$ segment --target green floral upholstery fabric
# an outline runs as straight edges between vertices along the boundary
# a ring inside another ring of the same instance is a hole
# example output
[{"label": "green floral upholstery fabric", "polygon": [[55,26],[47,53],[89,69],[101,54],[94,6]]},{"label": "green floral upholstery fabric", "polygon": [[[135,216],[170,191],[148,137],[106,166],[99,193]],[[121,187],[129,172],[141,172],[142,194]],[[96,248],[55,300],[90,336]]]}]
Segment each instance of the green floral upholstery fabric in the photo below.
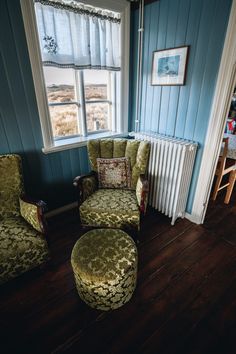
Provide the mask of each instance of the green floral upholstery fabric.
[{"label": "green floral upholstery fabric", "polygon": [[100,150],[100,140],[89,140],[87,144],[88,154],[88,155],[90,162],[92,170],[97,172],[97,168],[96,159],[100,157],[101,157]]},{"label": "green floral upholstery fabric", "polygon": [[95,176],[89,176],[82,179],[82,198],[83,202],[85,200],[97,190],[97,181]]},{"label": "green floral upholstery fabric", "polygon": [[113,156],[113,140],[111,139],[101,139],[100,142],[100,157],[103,158],[112,158]]},{"label": "green floral upholstery fabric", "polygon": [[135,190],[137,183],[138,179],[140,175],[141,174],[145,174],[147,168],[150,146],[149,142],[144,141],[140,141],[142,142],[139,142],[139,146],[137,152],[136,158],[136,162],[133,167],[132,170],[132,186]]},{"label": "green floral upholstery fabric", "polygon": [[20,206],[20,212],[22,217],[35,229],[40,232],[42,232],[42,228],[38,215],[38,209],[37,205],[30,203],[28,203],[19,198]]},{"label": "green floral upholstery fabric", "polygon": [[0,155],[0,216],[5,217],[14,215],[18,216],[20,212],[19,207],[19,197],[23,192],[23,184],[22,171],[21,160],[20,156],[16,155]]},{"label": "green floral upholstery fabric", "polygon": [[127,140],[123,139],[116,139],[114,140],[113,141],[113,158],[116,158],[125,157],[125,153],[127,142]]},{"label": "green floral upholstery fabric", "polygon": [[48,260],[48,250],[47,243],[44,237],[38,232],[21,217],[20,216],[10,217],[1,220],[0,225],[0,284],[5,282],[12,278],[13,278],[30,269],[35,267]]},{"label": "green floral upholstery fabric", "polygon": [[93,194],[89,194],[89,199],[84,198],[80,210],[81,223],[88,226],[112,227],[117,228],[129,229],[133,228],[139,230],[140,215],[139,214],[140,210],[145,211],[147,199],[147,192],[144,196],[140,183],[137,185],[140,174],[145,174],[148,162],[150,146],[149,142],[125,139],[98,139],[96,140],[90,140],[87,145],[88,149],[88,154],[92,170],[98,173],[97,162],[97,158],[104,158],[108,159],[125,157],[129,159],[131,168],[131,191],[127,190],[110,190],[102,189],[97,191]]},{"label": "green floral upholstery fabric", "polygon": [[38,219],[37,206],[25,202],[19,198],[24,193],[21,160],[19,155],[0,155],[0,284],[26,271],[39,265],[47,260],[49,255],[47,243],[45,239],[39,231],[41,231],[40,223]]},{"label": "green floral upholstery fabric", "polygon": [[140,143],[140,141],[136,140],[127,140],[125,155],[126,158],[127,156],[130,160],[132,170],[133,169],[136,163],[137,154]]},{"label": "green floral upholstery fabric", "polygon": [[77,241],[73,249],[71,257],[71,262],[74,274],[77,289],[81,299],[87,303],[91,307],[105,311],[118,308],[130,300],[136,286],[137,274],[137,250],[134,241],[124,232],[120,230],[108,229],[97,229],[88,232]]},{"label": "green floral upholstery fabric", "polygon": [[147,166],[150,148],[150,143],[145,141],[132,140],[124,139],[100,139],[96,140],[92,140],[88,142],[88,154],[92,170],[97,171],[97,163],[96,159],[100,157],[103,158],[108,158],[127,157],[130,159],[132,174],[132,189],[136,189],[136,185],[140,174],[144,174],[146,170]]},{"label": "green floral upholstery fabric", "polygon": [[146,212],[147,205],[148,201],[148,193],[144,188],[143,183],[140,177],[139,176],[136,188],[136,193],[137,201],[141,211],[144,213]]},{"label": "green floral upholstery fabric", "polygon": [[140,216],[139,207],[137,203],[136,193],[132,190],[110,189],[100,189],[86,199],[80,207],[80,216],[82,224],[89,226],[109,227],[125,229],[132,229],[139,230]]}]

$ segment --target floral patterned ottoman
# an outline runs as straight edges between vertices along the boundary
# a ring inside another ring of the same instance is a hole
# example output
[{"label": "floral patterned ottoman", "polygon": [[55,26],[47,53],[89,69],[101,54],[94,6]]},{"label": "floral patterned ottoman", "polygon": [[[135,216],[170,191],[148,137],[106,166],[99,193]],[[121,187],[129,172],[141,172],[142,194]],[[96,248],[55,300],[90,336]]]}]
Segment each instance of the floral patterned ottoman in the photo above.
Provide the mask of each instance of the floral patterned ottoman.
[{"label": "floral patterned ottoman", "polygon": [[137,274],[137,249],[133,239],[122,230],[114,229],[96,229],[88,232],[81,237],[76,243],[72,251],[71,262],[74,274],[76,285],[80,298],[90,306],[94,308],[106,311],[118,308],[130,300],[136,286]]}]

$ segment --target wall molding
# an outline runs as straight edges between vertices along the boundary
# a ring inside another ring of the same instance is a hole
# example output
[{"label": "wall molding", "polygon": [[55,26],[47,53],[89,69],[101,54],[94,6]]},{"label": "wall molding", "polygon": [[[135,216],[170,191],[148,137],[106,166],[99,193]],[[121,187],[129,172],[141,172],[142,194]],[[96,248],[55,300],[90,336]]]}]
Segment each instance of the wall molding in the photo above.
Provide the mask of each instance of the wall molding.
[{"label": "wall molding", "polygon": [[205,142],[205,146],[201,163],[199,176],[197,183],[191,216],[191,220],[198,220],[198,223],[203,223],[210,195],[211,188],[213,183],[215,171],[219,154],[228,112],[235,83],[236,83],[236,18],[236,0],[233,0],[223,50],[221,60],[212,106],[210,118]]}]

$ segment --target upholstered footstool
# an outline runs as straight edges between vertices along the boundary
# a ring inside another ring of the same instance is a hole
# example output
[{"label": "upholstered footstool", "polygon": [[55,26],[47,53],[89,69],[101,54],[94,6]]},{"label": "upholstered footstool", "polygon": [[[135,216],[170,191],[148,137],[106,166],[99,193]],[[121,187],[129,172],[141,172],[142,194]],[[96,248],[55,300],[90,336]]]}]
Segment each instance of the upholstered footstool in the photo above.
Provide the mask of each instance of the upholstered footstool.
[{"label": "upholstered footstool", "polygon": [[136,285],[137,273],[137,251],[136,246],[131,237],[121,230],[113,229],[97,229],[88,232],[81,237],[76,243],[73,249],[71,257],[71,261],[77,289],[81,299],[94,308],[106,311],[118,308],[130,300]]}]

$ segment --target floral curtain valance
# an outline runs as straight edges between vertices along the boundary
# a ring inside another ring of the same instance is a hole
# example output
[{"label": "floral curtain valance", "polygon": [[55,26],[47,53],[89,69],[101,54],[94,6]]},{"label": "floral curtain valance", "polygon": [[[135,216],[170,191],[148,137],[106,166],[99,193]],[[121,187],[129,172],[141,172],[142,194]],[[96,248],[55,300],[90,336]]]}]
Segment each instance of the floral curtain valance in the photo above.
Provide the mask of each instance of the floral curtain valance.
[{"label": "floral curtain valance", "polygon": [[121,65],[120,50],[120,19],[118,15],[113,13],[85,6],[72,6],[73,2],[65,2],[64,4],[60,1],[35,0],[35,8],[40,45],[43,65],[79,69],[94,69],[119,70]]}]

